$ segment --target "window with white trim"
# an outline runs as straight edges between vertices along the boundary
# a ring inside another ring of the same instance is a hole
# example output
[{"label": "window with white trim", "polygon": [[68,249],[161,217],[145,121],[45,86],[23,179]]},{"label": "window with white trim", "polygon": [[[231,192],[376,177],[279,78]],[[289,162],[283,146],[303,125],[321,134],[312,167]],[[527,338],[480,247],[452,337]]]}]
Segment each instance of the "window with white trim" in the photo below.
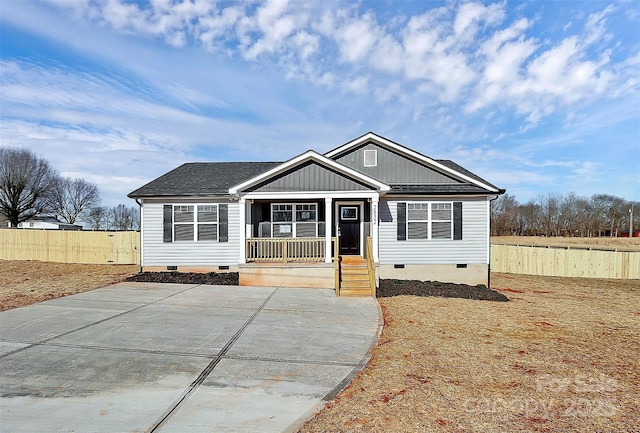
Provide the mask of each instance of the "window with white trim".
[{"label": "window with white trim", "polygon": [[198,242],[207,241],[218,241],[218,204],[201,204],[197,205],[173,205],[173,239],[175,242],[186,241],[194,241]]},{"label": "window with white trim", "polygon": [[428,203],[407,203],[407,239],[428,239],[429,213],[429,208]]},{"label": "window with white trim", "polygon": [[318,237],[318,226],[317,203],[301,203],[279,204],[271,204],[271,220],[272,228],[271,233],[272,237]]},{"label": "window with white trim", "polygon": [[431,239],[452,239],[452,225],[453,221],[452,214],[452,203],[431,203]]},{"label": "window with white trim", "polygon": [[452,239],[453,228],[452,203],[448,202],[408,202],[406,219],[407,227],[407,239]]},{"label": "window with white trim", "polygon": [[377,166],[377,150],[373,149],[366,149],[368,150],[364,150],[364,167],[373,167]]}]

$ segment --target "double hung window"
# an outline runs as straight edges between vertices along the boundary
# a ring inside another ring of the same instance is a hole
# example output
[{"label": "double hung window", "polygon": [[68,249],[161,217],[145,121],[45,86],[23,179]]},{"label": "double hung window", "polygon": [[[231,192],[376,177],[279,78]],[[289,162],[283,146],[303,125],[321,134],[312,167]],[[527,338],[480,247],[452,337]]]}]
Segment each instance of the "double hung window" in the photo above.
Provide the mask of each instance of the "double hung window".
[{"label": "double hung window", "polygon": [[406,220],[407,227],[406,231],[407,235],[407,239],[452,239],[453,226],[452,209],[452,203],[444,202],[409,202],[407,205],[407,216]]},{"label": "double hung window", "polygon": [[452,239],[452,203],[431,203],[431,222],[432,226],[431,235],[432,239]]},{"label": "double hung window", "polygon": [[218,241],[218,205],[214,204],[204,204],[200,205],[174,205],[173,210],[173,237],[174,241]]}]

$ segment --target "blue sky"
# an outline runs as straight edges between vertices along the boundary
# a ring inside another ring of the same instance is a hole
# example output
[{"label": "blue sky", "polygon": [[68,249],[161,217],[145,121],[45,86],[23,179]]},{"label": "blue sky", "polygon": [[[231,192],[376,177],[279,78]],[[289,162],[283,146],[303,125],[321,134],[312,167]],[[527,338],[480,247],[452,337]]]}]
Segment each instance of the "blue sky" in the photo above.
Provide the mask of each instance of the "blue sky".
[{"label": "blue sky", "polygon": [[125,194],[186,161],[283,161],[311,148],[323,153],[371,130],[436,159],[451,159],[513,194],[521,203],[542,194],[574,192],[586,196],[601,192],[640,202],[640,2],[550,1],[481,3],[449,1],[304,1],[231,2],[155,0],[149,3],[106,0],[23,1],[0,1],[0,146],[27,147],[48,160],[62,175],[84,178],[99,185],[105,205],[132,204]]}]

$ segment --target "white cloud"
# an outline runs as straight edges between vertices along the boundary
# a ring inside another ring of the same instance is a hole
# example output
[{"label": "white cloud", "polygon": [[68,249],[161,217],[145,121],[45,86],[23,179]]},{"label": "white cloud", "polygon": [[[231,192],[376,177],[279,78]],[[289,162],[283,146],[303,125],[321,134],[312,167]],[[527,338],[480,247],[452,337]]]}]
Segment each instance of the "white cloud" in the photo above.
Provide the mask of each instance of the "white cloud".
[{"label": "white cloud", "polygon": [[468,64],[468,60],[461,47],[456,44],[456,39],[450,36],[450,25],[442,21],[449,11],[440,8],[419,16],[411,18],[403,34],[403,44],[405,52],[404,72],[406,77],[411,80],[418,80],[420,89],[436,95],[444,102],[453,102],[460,96],[464,88],[474,80],[475,73]]},{"label": "white cloud", "polygon": [[364,61],[376,44],[378,37],[375,21],[372,13],[367,13],[361,17],[353,18],[333,29],[333,36],[337,44],[340,55],[340,59],[344,62],[354,63]]},{"label": "white cloud", "polygon": [[[393,3],[310,2],[286,1],[213,2],[204,0],[133,2],[122,0],[64,0],[56,8],[37,2],[10,2],[3,5],[2,21],[51,43],[88,64],[78,69],[10,57],[1,64],[4,125],[14,128],[12,138],[20,139],[19,131],[35,142],[70,143],[73,147],[92,146],[115,152],[158,152],[174,162],[204,147],[229,148],[229,158],[286,158],[295,153],[295,144],[282,145],[283,139],[309,147],[309,130],[342,141],[371,129],[402,142],[413,133],[425,153],[449,157],[452,148],[460,147],[453,156],[483,169],[496,161],[539,172],[548,182],[561,176],[551,170],[589,170],[580,162],[599,160],[592,156],[548,157],[557,148],[591,151],[593,131],[638,118],[637,101],[640,87],[638,47],[623,41],[620,18],[628,16],[629,5],[575,7],[569,25],[557,20],[550,8],[530,4],[446,2],[435,9],[430,3],[415,3],[413,16],[395,13]],[[548,124],[555,124],[554,132],[537,137]],[[327,145],[329,138],[323,138],[318,145]],[[89,72],[95,64],[101,72]]]},{"label": "white cloud", "polygon": [[362,94],[366,93],[369,89],[368,85],[369,83],[369,77],[364,76],[360,76],[351,80],[347,80],[343,82],[343,87],[346,91],[351,93]]},{"label": "white cloud", "polygon": [[313,35],[304,31],[302,31],[295,34],[293,38],[293,41],[296,47],[299,52],[301,59],[305,60],[315,53],[319,50],[320,43],[320,39],[317,35]]},{"label": "white cloud", "polygon": [[[607,18],[617,10],[613,5],[570,22],[574,33],[559,41],[540,41],[529,35],[536,20],[518,17],[507,20],[506,3],[450,3],[410,17],[394,16],[386,20],[386,26],[379,22],[379,15],[373,10],[361,11],[359,5],[336,3],[332,5],[271,0],[257,3],[215,3],[204,0],[155,0],[147,5],[116,0],[95,3],[88,0],[62,4],[65,8],[84,12],[85,19],[95,19],[121,32],[163,38],[168,44],[179,47],[198,43],[210,50],[219,50],[252,62],[271,60],[290,78],[305,80],[331,88],[335,85],[350,92],[361,82],[362,68],[369,68],[402,81],[403,92],[421,92],[435,97],[443,104],[463,104],[469,114],[487,108],[513,109],[526,123],[521,130],[535,126],[540,120],[562,108],[616,92],[616,88],[638,86],[631,73],[625,73],[625,81],[618,77],[607,50],[594,57],[590,51],[590,46],[606,44],[613,36],[607,28]],[[388,83],[384,76],[369,75],[368,89],[378,95],[384,94]],[[584,21],[582,30],[576,20]],[[521,14],[523,6],[516,9]]]},{"label": "white cloud", "polygon": [[288,0],[269,0],[263,6],[259,7],[253,20],[248,19],[247,29],[255,28],[260,36],[254,43],[247,47],[244,56],[248,59],[254,60],[260,55],[264,53],[273,53],[279,51],[283,46],[287,38],[295,32],[303,23],[306,18],[288,13]]},{"label": "white cloud", "polygon": [[472,39],[477,32],[478,28],[480,22],[485,22],[487,26],[499,23],[504,19],[504,4],[497,3],[487,6],[477,3],[464,3],[459,6],[453,27],[456,36],[468,40]]}]

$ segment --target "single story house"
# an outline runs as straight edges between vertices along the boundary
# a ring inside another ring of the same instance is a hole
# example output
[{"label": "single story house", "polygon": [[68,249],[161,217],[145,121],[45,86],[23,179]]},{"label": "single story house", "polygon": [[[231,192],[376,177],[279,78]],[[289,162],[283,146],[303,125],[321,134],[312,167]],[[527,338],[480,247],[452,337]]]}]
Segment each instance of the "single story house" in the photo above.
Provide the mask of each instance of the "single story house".
[{"label": "single story house", "polygon": [[54,216],[39,215],[31,218],[18,224],[18,228],[40,229],[59,230],[82,230],[83,228],[81,225],[71,224],[63,222],[59,220]]},{"label": "single story house", "polygon": [[449,160],[436,160],[370,132],[324,154],[309,150],[285,162],[224,162],[186,163],[130,193],[141,207],[141,265],[143,271],[239,271],[241,285],[254,285],[335,288],[339,295],[360,295],[374,293],[378,279],[413,279],[489,285],[490,201],[505,191]]}]

